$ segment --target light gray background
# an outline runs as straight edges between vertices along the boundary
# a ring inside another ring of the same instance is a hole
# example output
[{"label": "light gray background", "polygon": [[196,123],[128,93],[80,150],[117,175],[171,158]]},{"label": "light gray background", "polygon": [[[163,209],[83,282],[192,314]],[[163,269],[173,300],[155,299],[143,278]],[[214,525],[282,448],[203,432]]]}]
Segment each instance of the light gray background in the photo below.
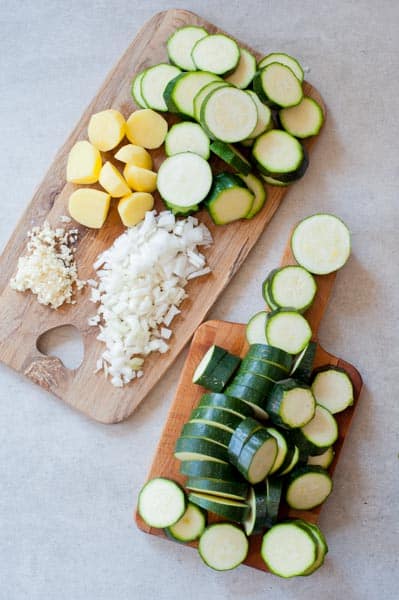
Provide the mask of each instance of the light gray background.
[{"label": "light gray background", "polygon": [[[262,51],[282,50],[292,53],[311,69],[307,77],[319,88],[326,101],[330,115],[305,178],[291,189],[275,218],[234,280],[211,311],[211,317],[242,321],[263,305],[259,285],[269,269],[278,263],[290,229],[297,220],[316,211],[333,211],[345,220],[353,232],[353,257],[338,277],[331,304],[320,332],[325,347],[357,365],[366,382],[360,404],[335,477],[335,490],[322,512],[321,525],[331,547],[325,566],[312,577],[287,582],[243,566],[228,574],[215,573],[203,566],[195,551],[142,534],[133,525],[132,514],[139,487],[145,479],[184,360],[185,352],[129,421],[118,426],[103,426],[90,421],[2,366],[1,370],[0,439],[0,597],[5,600],[80,600],[262,598],[301,600],[312,598],[358,600],[397,599],[398,569],[398,361],[398,136],[397,119],[398,79],[398,3],[394,1],[241,1],[174,2],[175,6],[190,8]],[[0,2],[1,240],[4,244],[58,149],[109,71],[145,21],[155,12],[169,7],[165,1],[4,1]]]}]

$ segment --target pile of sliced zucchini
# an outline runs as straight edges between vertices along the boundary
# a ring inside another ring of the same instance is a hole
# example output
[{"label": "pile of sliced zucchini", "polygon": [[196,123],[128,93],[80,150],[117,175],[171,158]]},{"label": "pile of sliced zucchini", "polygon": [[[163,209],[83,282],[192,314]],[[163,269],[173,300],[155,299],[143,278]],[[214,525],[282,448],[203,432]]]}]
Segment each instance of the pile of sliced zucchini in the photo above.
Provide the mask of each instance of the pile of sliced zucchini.
[{"label": "pile of sliced zucchini", "polygon": [[[188,25],[177,29],[167,40],[167,52],[170,63],[162,63],[148,67],[135,76],[131,89],[133,100],[138,106],[163,112],[168,111],[182,118],[183,122],[172,127],[165,141],[166,156],[177,158],[160,171],[159,192],[169,209],[177,215],[186,215],[199,210],[202,205],[208,210],[215,224],[222,225],[241,219],[252,219],[261,211],[267,199],[267,190],[264,183],[275,186],[287,186],[304,175],[308,165],[308,157],[301,143],[302,139],[318,134],[324,120],[323,110],[317,102],[303,93],[303,69],[296,59],[284,53],[270,53],[257,64],[255,56],[224,34],[210,34],[202,27]],[[190,165],[184,153],[198,154],[205,162],[209,159],[209,149],[242,178],[226,173],[216,176],[211,187],[212,174],[193,160]]]}]

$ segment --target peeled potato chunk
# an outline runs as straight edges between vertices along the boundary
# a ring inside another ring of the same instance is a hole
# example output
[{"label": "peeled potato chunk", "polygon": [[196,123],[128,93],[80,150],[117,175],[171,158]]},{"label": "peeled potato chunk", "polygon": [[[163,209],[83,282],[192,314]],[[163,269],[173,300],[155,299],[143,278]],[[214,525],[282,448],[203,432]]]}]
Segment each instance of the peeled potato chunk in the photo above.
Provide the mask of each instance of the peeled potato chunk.
[{"label": "peeled potato chunk", "polygon": [[141,192],[152,192],[156,190],[157,180],[157,173],[150,170],[138,167],[131,163],[128,163],[125,167],[123,173],[126,180],[131,188],[136,191]]},{"label": "peeled potato chunk", "polygon": [[131,163],[139,167],[152,170],[153,165],[151,156],[143,147],[132,144],[128,144],[121,147],[115,155],[115,159],[116,159],[124,163]]},{"label": "peeled potato chunk", "polygon": [[127,183],[124,178],[115,166],[111,162],[106,162],[103,166],[101,170],[99,178],[99,182],[104,189],[113,197],[121,197],[131,193],[131,191]]},{"label": "peeled potato chunk", "polygon": [[154,149],[160,147],[163,143],[167,134],[168,126],[167,122],[161,115],[150,109],[144,109],[135,111],[131,114],[126,123],[126,136],[131,143],[149,149]]},{"label": "peeled potato chunk", "polygon": [[134,226],[145,218],[145,213],[153,208],[154,204],[154,198],[150,193],[142,192],[135,192],[121,199],[118,204],[118,211],[123,224],[128,227]]},{"label": "peeled potato chunk", "polygon": [[97,182],[100,172],[102,164],[101,156],[99,150],[87,141],[77,141],[70,151],[68,156],[66,177],[67,181],[77,184],[89,184]]},{"label": "peeled potato chunk", "polygon": [[124,136],[126,131],[126,123],[124,117],[119,111],[113,109],[109,109],[93,114],[88,125],[88,136],[91,143],[100,151],[108,151],[113,149],[120,143]]},{"label": "peeled potato chunk", "polygon": [[75,191],[70,195],[68,209],[72,218],[79,223],[87,227],[98,229],[102,227],[108,215],[110,204],[110,195],[104,192],[90,188],[82,188]]}]

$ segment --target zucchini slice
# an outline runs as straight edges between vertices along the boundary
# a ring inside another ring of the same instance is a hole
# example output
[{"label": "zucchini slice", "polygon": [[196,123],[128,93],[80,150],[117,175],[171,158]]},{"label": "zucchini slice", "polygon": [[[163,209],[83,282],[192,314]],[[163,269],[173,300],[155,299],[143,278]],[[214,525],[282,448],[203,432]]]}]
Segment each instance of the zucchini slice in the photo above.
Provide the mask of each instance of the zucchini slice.
[{"label": "zucchini slice", "polygon": [[254,433],[263,427],[260,423],[253,418],[249,417],[241,422],[241,423],[236,429],[230,439],[228,449],[228,453],[230,461],[234,466],[237,466],[239,457],[243,448],[245,444],[252,435]]},{"label": "zucchini slice", "polygon": [[[193,383],[197,384],[202,385],[202,378],[209,376],[214,369],[217,365],[228,352],[226,350],[216,345],[212,345],[207,351],[196,368],[192,379]],[[204,380],[204,384],[206,383]]]},{"label": "zucchini slice", "polygon": [[308,465],[319,466],[326,469],[330,466],[334,459],[335,453],[333,447],[330,446],[326,451],[322,454],[315,456],[309,456],[307,462]]},{"label": "zucchini slice", "polygon": [[327,448],[335,443],[338,437],[338,425],[333,415],[325,408],[316,404],[315,414],[312,420],[303,427],[294,432],[295,439],[295,443],[301,447],[311,455],[319,455],[324,453]]},{"label": "zucchini slice", "polygon": [[[241,174],[246,175],[250,173],[252,167],[249,161],[235,148],[231,144],[227,144],[224,142],[218,141],[214,141],[210,147],[211,151]],[[244,184],[246,185],[245,179]]]},{"label": "zucchini slice", "polygon": [[303,576],[307,576],[311,574],[317,570],[324,562],[325,556],[328,551],[328,547],[325,539],[319,528],[315,525],[306,521],[297,520],[298,525],[311,533],[315,540],[317,547],[316,559],[313,565],[303,573]]},{"label": "zucchini slice", "polygon": [[165,201],[164,201],[167,208],[169,210],[175,215],[178,216],[187,216],[198,211],[199,209],[199,205],[197,204],[185,207],[181,206],[177,206],[169,202]]},{"label": "zucchini slice", "polygon": [[247,538],[241,529],[229,523],[217,523],[210,526],[205,530],[200,539],[198,549],[201,558],[206,565],[215,570],[220,571],[224,571],[233,569],[239,566],[245,559],[248,553],[249,546]]},{"label": "zucchini slice", "polygon": [[250,388],[264,395],[268,393],[273,389],[275,382],[274,380],[267,377],[258,375],[250,372],[245,372],[239,371],[235,377],[233,381],[234,384],[242,385]]},{"label": "zucchini slice", "polygon": [[267,477],[266,480],[266,493],[267,515],[267,520],[266,525],[269,527],[273,526],[277,521],[278,517],[282,493],[283,487],[283,482],[281,478],[271,478]]},{"label": "zucchini slice", "polygon": [[274,63],[279,63],[284,65],[290,68],[301,83],[304,79],[304,72],[298,60],[291,56],[287,54],[283,53],[271,53],[264,57],[258,64],[258,69],[262,69],[269,64]]},{"label": "zucchini slice", "polygon": [[238,399],[223,394],[215,393],[204,394],[200,399],[199,406],[220,408],[229,411],[243,419],[253,416],[253,410],[244,402]]},{"label": "zucchini slice", "polygon": [[232,433],[215,426],[207,423],[189,422],[184,425],[182,430],[181,435],[187,437],[192,437],[204,439],[216,442],[224,446],[228,447],[232,436]]},{"label": "zucchini slice", "polygon": [[273,129],[264,133],[257,138],[252,148],[252,156],[260,172],[284,183],[288,183],[292,181],[296,181],[304,175],[308,166],[308,160],[307,155],[303,147],[299,141],[288,133],[281,130]]},{"label": "zucchini slice", "polygon": [[287,309],[277,309],[267,314],[266,329],[266,336],[268,343],[279,348],[291,354],[298,354],[307,346],[312,336],[312,332],[308,322],[298,311]]},{"label": "zucchini slice", "polygon": [[267,311],[260,311],[251,317],[246,327],[246,337],[248,344],[252,345],[255,344],[260,344],[267,345],[266,332]]},{"label": "zucchini slice", "polygon": [[293,107],[281,109],[279,112],[279,120],[283,129],[295,137],[303,139],[318,134],[323,124],[324,120],[323,112],[319,104],[312,98],[305,96],[299,104]]},{"label": "zucchini slice", "polygon": [[292,251],[297,262],[306,269],[314,274],[324,275],[336,271],[344,266],[349,257],[351,249],[351,243],[349,230],[343,221],[334,215],[328,214],[316,214],[302,220],[294,229],[291,240],[291,245]]},{"label": "zucchini slice", "polygon": [[234,468],[229,464],[221,463],[217,463],[213,461],[201,460],[189,460],[181,462],[180,467],[180,472],[184,475],[191,477],[198,478],[196,477],[218,479],[224,481],[236,482],[240,480],[240,476],[235,468]]},{"label": "zucchini slice", "polygon": [[169,538],[182,543],[190,542],[198,539],[204,531],[206,526],[206,513],[200,507],[188,502],[186,510],[182,517],[173,525],[164,529],[165,533]]},{"label": "zucchini slice", "polygon": [[311,466],[307,465],[296,469],[289,475],[289,481],[286,492],[286,502],[292,508],[299,510],[309,510],[323,503],[331,493],[333,486],[332,479],[326,470],[318,466]]},{"label": "zucchini slice", "polygon": [[212,172],[208,162],[198,155],[190,152],[184,152],[167,158],[161,165],[158,172],[157,183],[158,190],[162,198],[167,202],[184,209],[190,208],[204,200],[211,188],[212,182]]},{"label": "zucchini slice", "polygon": [[206,160],[208,160],[210,155],[210,140],[200,125],[190,122],[183,122],[173,125],[168,132],[165,141],[165,151],[167,156],[171,156],[183,152],[191,152],[200,156]]},{"label": "zucchini slice", "polygon": [[253,83],[254,90],[262,101],[274,108],[282,107],[284,108],[294,106],[300,103],[303,97],[303,92],[301,83],[290,68],[280,63],[274,62],[265,66],[258,71],[254,78]]},{"label": "zucchini slice", "polygon": [[308,384],[310,383],[311,376],[313,368],[314,359],[316,354],[317,348],[317,343],[312,341],[311,340],[307,346],[304,349],[298,356],[295,361],[291,370],[290,375],[291,376],[295,375],[295,378]]},{"label": "zucchini slice", "polygon": [[213,184],[205,203],[208,211],[214,223],[218,225],[223,225],[246,217],[252,207],[254,200],[254,194],[248,189],[243,181],[237,176],[230,173],[225,172],[217,174],[214,178]]},{"label": "zucchini slice", "polygon": [[275,187],[287,187],[291,183],[293,182],[287,182],[281,181],[270,176],[265,175],[261,172],[261,176],[264,181],[268,184]]},{"label": "zucchini slice", "polygon": [[[263,486],[251,486],[248,497],[249,513],[242,525],[247,536],[261,532],[263,528],[263,522],[267,515],[266,502]],[[262,487],[262,492],[257,491],[258,487]]]},{"label": "zucchini slice", "polygon": [[191,421],[201,420],[213,423],[217,426],[224,428],[227,428],[234,431],[236,427],[240,424],[243,418],[228,410],[218,407],[212,407],[200,406],[192,411],[190,418]]},{"label": "zucchini slice", "polygon": [[194,116],[197,121],[200,121],[200,117],[202,104],[206,97],[214,90],[220,87],[224,87],[230,85],[223,80],[218,79],[212,81],[208,83],[197,92],[194,98],[193,104],[194,110]]},{"label": "zucchini slice", "polygon": [[252,173],[250,173],[246,175],[241,174],[239,175],[246,185],[253,193],[255,197],[251,208],[245,219],[251,219],[257,215],[261,210],[265,204],[267,200],[267,192],[265,187],[261,180]]},{"label": "zucchini slice", "polygon": [[264,392],[261,390],[253,388],[238,382],[234,379],[232,383],[227,387],[225,393],[232,398],[236,398],[245,402],[254,404],[263,403],[264,397]]},{"label": "zucchini slice", "polygon": [[180,436],[176,443],[174,456],[179,460],[183,461],[186,460],[201,460],[200,456],[205,457],[205,460],[211,460],[224,462],[228,462],[228,457],[227,448],[219,443],[201,438],[193,437]]},{"label": "zucchini slice", "polygon": [[277,474],[281,476],[285,475],[292,471],[299,461],[300,457],[300,453],[299,449],[297,445],[293,445],[289,454],[287,454],[286,458],[282,466]]},{"label": "zucchini slice", "polygon": [[243,501],[235,500],[229,498],[213,496],[209,494],[205,494],[200,492],[191,492],[188,497],[189,501],[204,509],[214,513],[227,519],[241,523],[245,518],[249,512],[249,508],[247,503]]},{"label": "zucchini slice", "polygon": [[247,88],[251,83],[256,72],[256,60],[254,55],[244,48],[240,48],[240,58],[238,64],[234,70],[229,76],[225,78],[226,81],[238,88],[243,89]]},{"label": "zucchini slice", "polygon": [[193,382],[201,385],[214,392],[221,392],[225,387],[237,369],[241,361],[240,358],[231,354],[227,352],[216,363],[211,360],[205,368],[200,362],[200,376],[196,378],[196,372],[194,375]]},{"label": "zucchini slice", "polygon": [[285,369],[270,362],[264,361],[260,359],[253,359],[247,356],[243,360],[239,369],[238,373],[249,373],[257,375],[272,381],[274,383],[287,377],[287,373]]},{"label": "zucchini slice", "polygon": [[200,117],[201,124],[204,129],[211,138],[230,143],[238,142],[251,136],[257,124],[258,118],[258,114],[256,105],[249,93],[231,86],[225,86],[214,90],[208,95],[202,103]]},{"label": "zucchini slice", "polygon": [[163,95],[168,83],[182,73],[178,67],[164,63],[155,65],[145,70],[142,77],[140,86],[141,96],[145,103],[146,107],[153,109],[153,110],[165,112],[168,108]]},{"label": "zucchini slice", "polygon": [[288,451],[288,445],[286,439],[282,433],[276,429],[271,427],[267,427],[267,432],[271,435],[276,439],[277,445],[277,453],[275,461],[272,467],[269,472],[269,475],[271,475],[279,470],[282,466],[286,458]]},{"label": "zucchini slice", "polygon": [[252,133],[250,137],[243,141],[246,142],[253,141],[263,133],[267,131],[273,127],[273,119],[271,109],[261,101],[256,93],[251,90],[247,90],[247,92],[251,97],[255,103],[257,110],[257,121],[256,126]]},{"label": "zucchini slice", "polygon": [[201,39],[207,36],[208,32],[203,28],[198,26],[191,25],[177,28],[167,41],[167,49],[169,60],[181,69],[185,71],[196,71],[196,66],[193,61],[191,55],[194,45]]},{"label": "zucchini slice", "polygon": [[255,343],[251,344],[246,356],[247,359],[263,360],[264,361],[275,365],[289,373],[292,363],[292,356],[288,353],[279,348],[267,344]]},{"label": "zucchini slice", "polygon": [[144,70],[136,75],[132,82],[131,89],[131,94],[134,101],[137,106],[141,108],[148,108],[141,93],[141,82],[145,72]]},{"label": "zucchini slice", "polygon": [[223,34],[211,34],[197,41],[192,50],[191,55],[193,62],[198,70],[208,71],[215,74],[222,75],[228,74],[235,70],[238,65],[240,58],[240,50],[236,42],[231,38]]},{"label": "zucchini slice", "polygon": [[246,442],[243,447],[238,459],[237,468],[247,480],[252,484],[256,484],[266,478],[272,467],[277,455],[277,443],[275,438],[269,434],[265,428],[261,428],[254,432]]},{"label": "zucchini slice", "polygon": [[268,280],[268,292],[271,300],[274,305],[280,308],[290,307],[303,313],[313,303],[317,290],[316,282],[312,274],[302,267],[294,265],[289,265],[275,270]]},{"label": "zucchini slice", "polygon": [[182,115],[186,117],[194,118],[194,98],[204,86],[213,81],[222,81],[219,77],[211,73],[200,71],[194,72],[182,73],[169,82],[164,91],[164,99],[169,111],[175,113]]},{"label": "zucchini slice", "polygon": [[182,488],[175,481],[165,478],[159,477],[149,480],[142,488],[138,497],[138,513],[146,524],[152,527],[161,528],[169,527],[178,522],[185,512],[186,508],[186,497]]},{"label": "zucchini slice", "polygon": [[316,402],[314,396],[310,387],[299,381],[291,378],[282,380],[276,383],[267,401],[266,409],[273,423],[286,429],[290,429],[302,427],[311,421],[315,414]]},{"label": "zucchini slice", "polygon": [[353,384],[347,373],[342,369],[335,367],[326,367],[316,373],[312,386],[312,390],[318,404],[329,410],[333,414],[343,411],[349,406],[353,404],[354,400]]},{"label": "zucchini slice", "polygon": [[189,478],[186,483],[186,487],[192,492],[206,493],[212,496],[220,496],[237,500],[245,501],[248,494],[248,483],[239,481],[231,482],[226,482],[226,481],[208,478]]},{"label": "zucchini slice", "polygon": [[288,578],[304,574],[315,563],[317,556],[317,545],[314,538],[309,531],[301,527],[294,521],[288,521],[273,526],[263,537],[261,549],[261,556],[270,571],[279,576],[284,578]]}]

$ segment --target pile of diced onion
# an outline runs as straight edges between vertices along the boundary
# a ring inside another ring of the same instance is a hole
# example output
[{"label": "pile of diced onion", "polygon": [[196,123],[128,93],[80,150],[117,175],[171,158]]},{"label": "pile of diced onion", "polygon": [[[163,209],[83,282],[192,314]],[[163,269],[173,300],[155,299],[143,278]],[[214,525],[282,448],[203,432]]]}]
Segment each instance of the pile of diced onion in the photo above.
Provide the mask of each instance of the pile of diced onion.
[{"label": "pile of diced onion", "polygon": [[185,287],[188,280],[211,273],[205,258],[198,250],[198,246],[208,246],[213,242],[208,228],[193,217],[176,220],[172,212],[166,211],[159,213],[147,212],[144,221],[129,229],[115,240],[112,246],[100,255],[94,265],[99,282],[92,281],[91,301],[99,303],[97,314],[89,319],[89,325],[99,325],[101,331],[96,338],[105,343],[105,349],[97,363],[97,371],[103,370],[114,386],[121,387],[135,378],[143,375],[144,358],[153,352],[166,353],[169,347],[168,341],[172,334],[170,327],[173,319],[180,313],[179,306],[186,296]]}]

